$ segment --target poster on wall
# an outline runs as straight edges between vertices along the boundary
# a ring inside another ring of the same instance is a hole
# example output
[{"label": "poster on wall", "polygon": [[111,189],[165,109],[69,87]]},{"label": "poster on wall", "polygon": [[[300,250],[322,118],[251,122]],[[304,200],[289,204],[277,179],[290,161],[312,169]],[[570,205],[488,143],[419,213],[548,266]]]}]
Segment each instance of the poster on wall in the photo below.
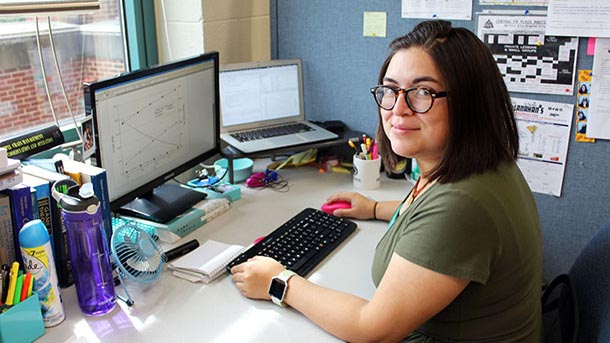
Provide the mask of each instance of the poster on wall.
[{"label": "poster on wall", "polygon": [[520,149],[517,163],[533,192],[560,196],[564,177],[574,105],[561,103],[518,98],[513,97],[512,102],[519,134]]},{"label": "poster on wall", "polygon": [[576,75],[576,63],[578,47],[578,37],[567,37],[545,36],[546,17],[534,15],[499,15],[483,13],[478,16],[478,22],[477,33],[480,39],[490,47],[509,91],[526,93],[568,95],[572,95],[574,91],[574,83]]},{"label": "poster on wall", "polygon": [[610,39],[601,39],[597,38],[595,45],[595,49],[592,72],[591,91],[587,135],[588,137],[592,137],[600,139],[610,139]]},{"label": "poster on wall", "polygon": [[575,140],[578,142],[595,142],[595,138],[587,137],[587,130],[589,114],[589,105],[591,88],[592,74],[592,70],[578,70],[578,90],[576,100],[576,133]]},{"label": "poster on wall", "polygon": [[479,1],[480,5],[514,5],[535,6],[545,6],[548,4],[548,0],[481,0]]},{"label": "poster on wall", "polygon": [[607,19],[610,12],[610,2],[606,0],[601,1],[581,0],[549,0],[547,11],[547,22],[546,31],[548,35],[567,36],[594,37],[603,37],[610,38],[610,20]]},{"label": "poster on wall", "polygon": [[402,0],[401,4],[402,6],[401,12],[402,18],[431,19],[462,20],[472,20],[472,10],[473,0],[468,0]]}]

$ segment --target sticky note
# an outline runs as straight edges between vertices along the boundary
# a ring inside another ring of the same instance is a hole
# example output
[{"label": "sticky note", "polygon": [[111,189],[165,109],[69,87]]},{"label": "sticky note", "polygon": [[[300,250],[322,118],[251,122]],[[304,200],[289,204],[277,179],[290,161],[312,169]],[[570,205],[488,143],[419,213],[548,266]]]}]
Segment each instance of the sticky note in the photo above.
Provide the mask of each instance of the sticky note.
[{"label": "sticky note", "polygon": [[387,12],[364,12],[363,17],[363,37],[386,37],[387,17]]}]

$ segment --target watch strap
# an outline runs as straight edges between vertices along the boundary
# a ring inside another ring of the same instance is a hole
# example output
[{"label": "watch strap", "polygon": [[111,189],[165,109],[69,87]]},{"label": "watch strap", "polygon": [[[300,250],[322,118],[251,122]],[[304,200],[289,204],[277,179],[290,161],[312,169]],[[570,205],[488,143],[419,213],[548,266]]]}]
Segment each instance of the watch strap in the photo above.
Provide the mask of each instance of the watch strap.
[{"label": "watch strap", "polygon": [[284,286],[284,290],[283,290],[281,298],[276,297],[270,293],[271,300],[276,304],[282,307],[286,307],[287,306],[285,302],[284,301],[285,295],[287,294],[288,286],[288,282],[291,277],[298,274],[290,270],[285,270],[281,272],[277,275],[278,276],[273,277],[271,282],[270,289],[275,279],[276,280],[280,280],[283,282]]}]

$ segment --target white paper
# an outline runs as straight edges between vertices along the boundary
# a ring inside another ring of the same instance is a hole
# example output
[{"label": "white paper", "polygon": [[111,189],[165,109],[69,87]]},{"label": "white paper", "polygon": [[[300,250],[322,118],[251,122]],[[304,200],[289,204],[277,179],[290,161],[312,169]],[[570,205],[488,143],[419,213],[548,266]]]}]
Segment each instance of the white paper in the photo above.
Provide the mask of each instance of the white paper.
[{"label": "white paper", "polygon": [[402,18],[435,19],[472,20],[472,0],[402,0]]},{"label": "white paper", "polygon": [[509,91],[526,93],[572,95],[576,73],[576,60],[578,48],[578,37],[565,37],[545,36],[546,17],[542,16],[527,15],[504,15],[482,14],[478,16],[478,28],[477,33],[480,39],[490,47]]},{"label": "white paper", "polygon": [[610,37],[610,2],[606,0],[601,1],[599,0],[549,0],[548,7],[548,18],[546,31],[548,35],[567,36],[598,37]]},{"label": "white paper", "polygon": [[587,129],[587,137],[603,139],[610,139],[610,39],[597,39],[596,42],[592,74],[589,113]]},{"label": "white paper", "polygon": [[516,98],[512,98],[514,112],[519,133],[520,147],[519,158],[517,162],[532,191],[535,192],[560,196],[563,182],[571,128],[574,105],[562,103]]}]

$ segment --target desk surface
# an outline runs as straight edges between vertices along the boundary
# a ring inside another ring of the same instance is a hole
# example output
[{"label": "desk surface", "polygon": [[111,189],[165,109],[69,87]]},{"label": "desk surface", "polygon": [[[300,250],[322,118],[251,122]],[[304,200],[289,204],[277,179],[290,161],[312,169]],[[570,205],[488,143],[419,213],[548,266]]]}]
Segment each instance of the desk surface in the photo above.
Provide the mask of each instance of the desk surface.
[{"label": "desk surface", "polygon": [[[130,308],[118,299],[116,308],[106,315],[98,317],[85,317],[79,310],[74,286],[61,290],[66,316],[65,321],[56,327],[46,329],[46,333],[37,342],[170,342],[178,340],[208,342],[314,342],[335,342],[339,340],[322,330],[293,308],[282,308],[270,302],[247,299],[239,293],[226,273],[210,284],[193,283],[174,277],[166,267],[159,281],[152,285],[127,284],[135,304]],[[234,203],[231,209],[171,246],[164,246],[165,250],[195,238],[202,244],[209,239],[247,246],[257,237],[267,234],[306,207],[318,208],[330,194],[341,191],[353,191],[351,175],[342,174],[319,174],[313,166],[279,171],[281,176],[289,182],[289,191],[284,193],[268,189],[249,189],[242,186],[242,198]],[[308,275],[308,279],[315,283],[351,293],[369,299],[375,290],[369,273],[373,254],[377,242],[386,229],[386,223],[371,221],[357,221],[358,229]],[[383,178],[380,189],[363,191],[361,193],[377,200],[389,200],[402,198],[412,186],[408,181]],[[255,171],[264,169],[264,163],[257,161]],[[121,287],[116,287],[117,292],[122,293]]]}]

